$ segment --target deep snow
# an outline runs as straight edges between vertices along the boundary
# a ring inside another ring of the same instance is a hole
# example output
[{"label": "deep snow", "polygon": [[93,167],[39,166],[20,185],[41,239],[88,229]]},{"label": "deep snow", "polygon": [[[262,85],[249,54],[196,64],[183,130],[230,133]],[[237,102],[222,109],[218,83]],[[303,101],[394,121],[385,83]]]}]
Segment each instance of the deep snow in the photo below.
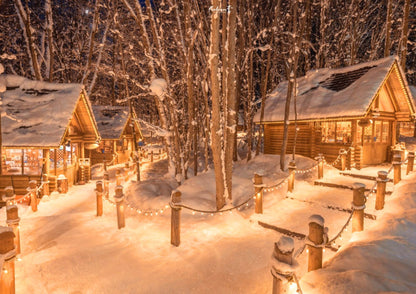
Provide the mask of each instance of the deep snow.
[{"label": "deep snow", "polygon": [[[322,214],[329,229],[328,234],[330,238],[336,235],[348,218],[348,213],[326,209],[328,204],[349,209],[352,197],[352,191],[313,186],[317,171],[297,175],[294,192],[286,195],[286,184],[278,191],[264,193],[264,215],[254,215],[253,201],[241,211],[219,215],[195,214],[186,210],[182,210],[180,247],[170,246],[170,211],[165,209],[171,190],[176,189],[176,183],[167,174],[167,164],[164,160],[153,163],[145,163],[142,167],[143,182],[138,184],[131,180],[125,184],[126,201],[135,209],[127,209],[126,228],[118,230],[115,209],[109,202],[104,202],[104,216],[96,217],[94,182],[81,186],[74,186],[67,195],[54,194],[47,200],[42,200],[36,213],[31,212],[29,207],[18,205],[21,219],[22,260],[16,264],[17,293],[213,293],[270,293],[272,288],[271,257],[275,243],[282,235],[257,225],[258,220],[300,233],[307,234],[309,217],[314,214]],[[401,183],[393,194],[387,198],[385,211],[376,213],[374,209],[374,195],[370,196],[366,212],[377,214],[380,218],[376,221],[365,219],[365,232],[353,234],[352,241],[348,243],[351,234],[349,229],[336,244],[343,245],[337,254],[327,249],[323,256],[327,263],[326,269],[306,274],[306,255],[305,251],[298,257],[299,267],[297,271],[304,293],[369,293],[376,291],[416,291],[416,286],[413,278],[416,265],[415,237],[416,215],[414,196],[416,192],[415,174],[411,174]],[[240,162],[234,166],[234,205],[240,203],[253,193],[252,178],[254,172],[263,172],[266,184],[273,184],[288,176],[278,169],[279,156],[262,155],[247,164]],[[179,189],[183,194],[183,203],[202,209],[211,209],[215,207],[213,199],[213,171],[208,171],[186,181]],[[297,168],[306,169],[314,165],[314,160],[298,157]],[[137,212],[139,208],[145,211],[159,211],[163,208],[163,213],[147,217]],[[326,168],[326,177],[336,178],[338,170]],[[303,241],[294,239],[295,251],[304,245]],[[2,218],[5,219],[5,209],[1,209]],[[372,175],[376,170],[372,168],[367,172]]]}]

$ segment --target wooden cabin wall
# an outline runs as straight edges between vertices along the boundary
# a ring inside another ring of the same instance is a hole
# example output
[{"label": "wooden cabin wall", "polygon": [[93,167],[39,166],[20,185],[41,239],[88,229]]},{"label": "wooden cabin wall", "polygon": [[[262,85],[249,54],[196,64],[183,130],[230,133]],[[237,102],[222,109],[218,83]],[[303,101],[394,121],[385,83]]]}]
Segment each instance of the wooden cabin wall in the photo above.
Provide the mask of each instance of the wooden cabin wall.
[{"label": "wooden cabin wall", "polygon": [[[283,124],[266,124],[264,127],[264,154],[280,154],[283,140]],[[298,154],[309,157],[313,157],[314,149],[314,143],[315,137],[313,127],[308,123],[299,123],[298,126],[299,129],[297,137],[296,150],[296,154]],[[295,135],[295,125],[291,124],[289,128],[287,151],[287,155],[293,152],[294,141]]]},{"label": "wooden cabin wall", "polygon": [[[315,128],[314,123],[298,123],[298,128],[299,128],[296,147],[296,154],[302,155],[308,157],[315,158],[319,153],[323,153],[328,163],[332,163],[338,157],[340,149],[348,149],[349,145],[338,143],[321,143],[321,132]],[[264,127],[264,154],[280,154],[283,138],[283,124],[266,124]],[[295,127],[292,123],[289,127],[287,154],[292,153],[293,149],[295,133]],[[334,167],[340,167],[340,162],[339,163]]]}]

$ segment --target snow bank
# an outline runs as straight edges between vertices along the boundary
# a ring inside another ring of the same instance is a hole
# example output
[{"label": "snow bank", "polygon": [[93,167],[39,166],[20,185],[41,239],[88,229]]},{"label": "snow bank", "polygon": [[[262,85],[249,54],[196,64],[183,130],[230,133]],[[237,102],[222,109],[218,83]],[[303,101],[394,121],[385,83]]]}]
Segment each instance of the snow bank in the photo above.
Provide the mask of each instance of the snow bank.
[{"label": "snow bank", "polygon": [[373,227],[362,232],[354,233],[349,243],[344,247],[331,259],[325,264],[323,269],[306,274],[301,281],[302,289],[307,293],[366,293],[397,292],[416,293],[416,281],[415,277],[416,267],[416,176],[414,172],[406,179],[396,186],[393,194],[387,198],[384,212]]}]

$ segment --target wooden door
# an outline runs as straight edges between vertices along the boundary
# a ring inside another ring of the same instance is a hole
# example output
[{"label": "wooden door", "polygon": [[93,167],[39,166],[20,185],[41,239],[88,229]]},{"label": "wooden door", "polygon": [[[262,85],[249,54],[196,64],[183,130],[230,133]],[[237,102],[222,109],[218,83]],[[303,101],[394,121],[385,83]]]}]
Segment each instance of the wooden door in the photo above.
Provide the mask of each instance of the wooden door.
[{"label": "wooden door", "polygon": [[367,127],[362,127],[363,161],[363,165],[368,165],[379,164],[387,161],[388,148],[391,146],[391,122],[384,120],[373,120]]}]

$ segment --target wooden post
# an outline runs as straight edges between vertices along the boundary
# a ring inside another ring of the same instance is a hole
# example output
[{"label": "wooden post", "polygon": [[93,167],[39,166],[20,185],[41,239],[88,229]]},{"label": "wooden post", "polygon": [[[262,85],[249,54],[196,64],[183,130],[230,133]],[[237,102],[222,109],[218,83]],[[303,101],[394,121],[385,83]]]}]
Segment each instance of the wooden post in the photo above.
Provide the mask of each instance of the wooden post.
[{"label": "wooden post", "polygon": [[126,183],[129,179],[129,173],[130,169],[129,162],[126,162],[125,164],[124,171],[124,175],[125,181]]},{"label": "wooden post", "polygon": [[37,184],[36,180],[33,180],[29,182],[29,186],[27,189],[27,190],[30,194],[30,204],[33,212],[35,212],[38,210],[37,207],[38,203],[37,202],[37,197],[36,192],[37,188]]},{"label": "wooden post", "polygon": [[21,253],[20,240],[20,227],[19,225],[20,219],[18,216],[18,207],[15,205],[11,205],[6,208],[7,219],[6,224],[7,222],[8,227],[12,228],[14,235],[15,235],[14,242],[16,250],[16,254],[20,254]]},{"label": "wooden post", "polygon": [[103,198],[102,200],[103,192],[103,185],[102,181],[97,181],[96,184],[96,192],[97,210],[97,216],[102,216],[103,212]]},{"label": "wooden post", "polygon": [[68,191],[68,180],[66,176],[62,174],[58,176],[57,180],[57,184],[58,192],[61,194],[66,194]]},{"label": "wooden post", "polygon": [[42,186],[42,190],[43,196],[49,196],[50,194],[49,183],[48,176],[47,174],[43,174],[42,177],[42,182],[41,180]]},{"label": "wooden post", "polygon": [[288,189],[288,192],[293,192],[294,188],[295,175],[296,169],[296,165],[295,161],[291,161],[290,163],[289,161],[288,171],[289,169]]},{"label": "wooden post", "polygon": [[114,199],[116,203],[117,215],[118,229],[125,227],[124,205],[124,199],[123,188],[121,185],[117,185],[115,189],[115,194]]},{"label": "wooden post", "polygon": [[380,210],[384,208],[384,204],[386,188],[386,183],[388,182],[387,175],[388,177],[388,173],[384,171],[378,171],[377,184],[376,200],[375,204],[375,208],[376,210]]},{"label": "wooden post", "polygon": [[105,171],[104,174],[103,178],[104,186],[104,194],[107,199],[109,198],[109,175],[108,171]]},{"label": "wooden post", "polygon": [[116,172],[116,185],[119,186],[121,185],[122,181],[122,177],[120,169],[117,169]]},{"label": "wooden post", "polygon": [[400,182],[401,180],[401,155],[399,154],[395,154],[393,158],[393,162],[394,176],[394,184],[396,184]]},{"label": "wooden post", "polygon": [[339,154],[340,152],[341,162],[341,170],[344,171],[345,171],[346,167],[347,155],[347,151],[344,149],[340,149]]},{"label": "wooden post", "polygon": [[366,201],[364,193],[365,189],[365,185],[361,183],[354,183],[353,186],[353,201],[352,205],[354,210],[352,220],[352,232],[356,232],[361,231],[364,229],[364,213],[365,203]]},{"label": "wooden post", "polygon": [[14,241],[15,236],[11,228],[0,226],[0,255],[3,255],[4,260],[0,281],[0,294],[15,294],[15,259],[16,253]]},{"label": "wooden post", "polygon": [[9,187],[5,187],[4,192],[5,190],[5,195],[3,197],[3,201],[7,202],[6,203],[6,207],[17,204],[16,203],[15,200],[16,195],[15,195],[13,186],[7,186]]},{"label": "wooden post", "polygon": [[154,160],[154,153],[152,149],[151,154],[151,162],[155,161]]},{"label": "wooden post", "polygon": [[346,168],[349,170],[351,170],[353,162],[354,162],[354,147],[349,147],[349,151],[347,157],[347,161]]},{"label": "wooden post", "polygon": [[407,158],[408,159],[406,175],[407,175],[411,172],[413,171],[414,162],[415,154],[414,152],[409,152]]},{"label": "wooden post", "polygon": [[137,182],[140,182],[141,181],[140,168],[140,158],[139,154],[136,158],[136,172]]},{"label": "wooden post", "polygon": [[322,268],[323,248],[319,245],[322,245],[324,241],[324,218],[319,215],[312,215],[309,219],[309,231],[308,240],[311,242],[307,245],[308,251],[308,272],[311,271]]},{"label": "wooden post", "polygon": [[324,172],[323,163],[323,156],[322,154],[318,154],[318,179],[322,179],[323,177]]},{"label": "wooden post", "polygon": [[253,181],[254,185],[255,197],[255,213],[260,214],[264,213],[263,212],[263,178],[262,180],[263,175],[259,173],[255,173],[254,176]]},{"label": "wooden post", "polygon": [[104,158],[103,163],[103,167],[105,173],[107,170],[107,162]]},{"label": "wooden post", "polygon": [[180,223],[181,207],[176,207],[174,206],[181,203],[181,192],[177,190],[173,191],[172,190],[171,199],[172,203],[171,212],[171,244],[178,247],[180,244]]},{"label": "wooden post", "polygon": [[281,263],[283,267],[285,264],[289,265],[293,265],[294,242],[292,238],[285,236],[281,236],[278,242],[274,243],[274,251],[272,257],[272,267],[271,271],[273,278],[273,294],[285,293],[283,286],[283,282],[280,276],[284,276],[288,274],[287,268],[280,269],[279,266]]},{"label": "wooden post", "polygon": [[14,190],[12,186],[9,186],[5,188],[5,194],[2,199],[6,202],[6,211],[7,219],[6,224],[7,222],[8,227],[11,227],[15,235],[15,247],[18,255],[19,253],[20,255],[20,235],[19,231],[20,231],[19,223],[20,219],[18,216],[18,208],[16,205],[15,199],[16,195],[15,196]]}]

